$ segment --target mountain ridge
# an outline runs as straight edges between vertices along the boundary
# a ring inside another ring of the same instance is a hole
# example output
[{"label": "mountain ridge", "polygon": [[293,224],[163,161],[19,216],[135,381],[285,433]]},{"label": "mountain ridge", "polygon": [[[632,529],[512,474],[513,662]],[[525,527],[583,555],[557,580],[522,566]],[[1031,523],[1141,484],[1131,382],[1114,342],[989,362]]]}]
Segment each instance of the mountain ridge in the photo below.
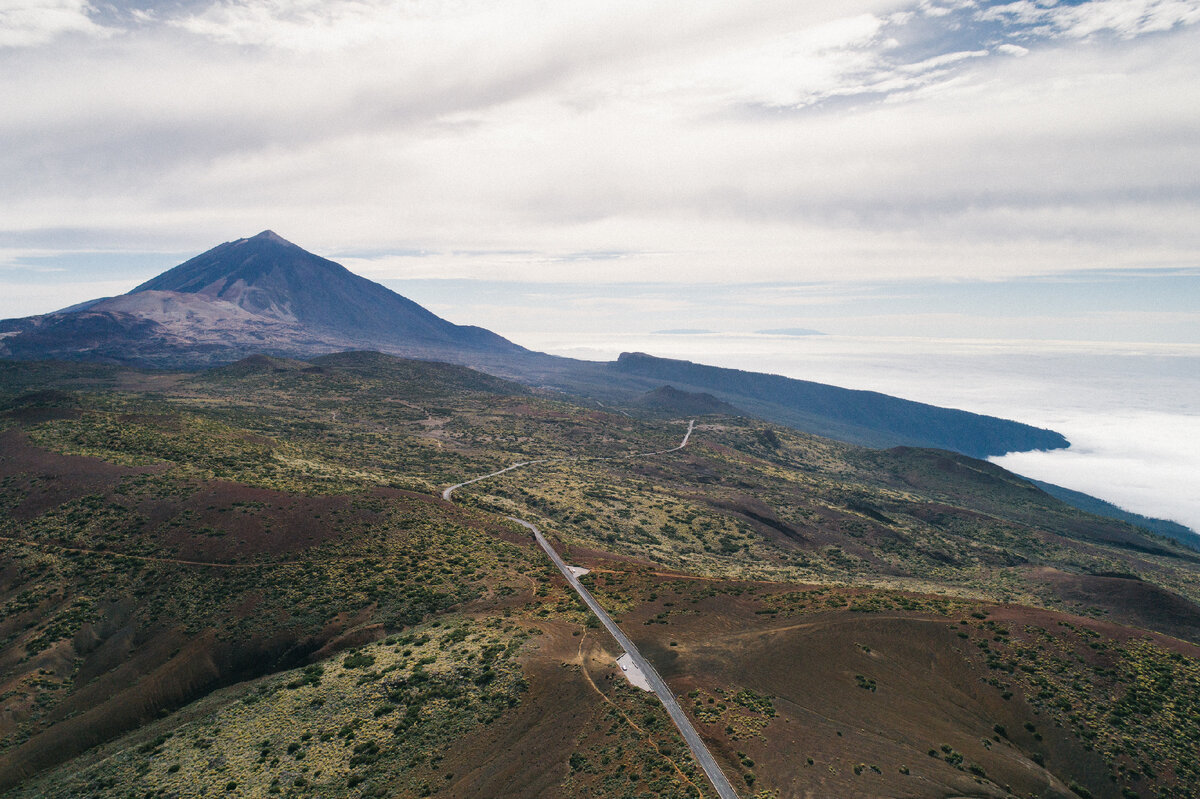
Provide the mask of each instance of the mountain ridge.
[{"label": "mountain ridge", "polygon": [[[1060,434],[1020,423],[912,401],[872,391],[848,389],[781,376],[698,364],[688,361],[660,358],[642,353],[622,353],[611,367],[615,371],[667,381],[691,391],[701,391],[754,413],[765,405],[802,407],[783,422],[800,429],[817,432],[808,426],[815,415],[838,425],[843,434],[832,437],[867,446],[913,445],[955,450],[976,457],[1004,454],[1006,445],[1016,450],[1065,448],[1070,443]],[[964,449],[963,430],[969,431],[976,441]]]},{"label": "mountain ridge", "polygon": [[0,359],[89,361],[164,369],[198,369],[229,364],[251,355],[301,359],[348,350],[374,350],[408,358],[453,363],[535,387],[636,407],[641,396],[669,383],[690,394],[712,394],[717,400],[761,418],[872,448],[903,445],[940,447],[979,457],[1020,450],[1062,448],[1069,444],[1063,436],[1016,422],[899,399],[874,392],[853,391],[779,376],[724,369],[628,353],[609,363],[582,361],[531,351],[481,327],[451,323],[397,293],[267,231],[221,244],[139,285],[126,294],[82,303],[45,315],[0,321]]}]

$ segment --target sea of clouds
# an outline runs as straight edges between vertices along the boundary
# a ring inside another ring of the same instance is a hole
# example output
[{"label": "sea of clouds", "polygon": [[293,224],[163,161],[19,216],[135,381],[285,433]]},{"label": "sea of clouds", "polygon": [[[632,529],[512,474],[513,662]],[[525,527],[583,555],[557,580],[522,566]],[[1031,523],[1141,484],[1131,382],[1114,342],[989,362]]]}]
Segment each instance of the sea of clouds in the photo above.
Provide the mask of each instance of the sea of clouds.
[{"label": "sea of clouds", "polygon": [[1093,495],[1139,514],[1176,521],[1200,532],[1200,497],[1194,489],[1200,482],[1200,346],[1015,340],[1003,341],[832,336],[738,335],[715,333],[662,333],[574,337],[569,341],[547,334],[542,341],[523,336],[523,345],[577,358],[611,359],[623,351],[641,351],[716,365],[773,373],[852,388],[874,390],[919,401],[1009,418],[1062,432],[1073,444],[1066,450],[1009,454],[992,460],[1013,472]]}]

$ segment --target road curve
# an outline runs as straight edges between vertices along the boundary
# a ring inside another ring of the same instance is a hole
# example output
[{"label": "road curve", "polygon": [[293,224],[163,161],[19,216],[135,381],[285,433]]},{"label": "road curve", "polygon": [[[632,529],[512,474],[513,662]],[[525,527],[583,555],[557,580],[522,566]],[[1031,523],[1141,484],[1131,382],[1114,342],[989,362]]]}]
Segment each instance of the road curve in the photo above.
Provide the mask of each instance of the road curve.
[{"label": "road curve", "polygon": [[449,501],[453,492],[457,489],[470,484],[492,477],[496,476],[521,467],[539,463],[547,462],[545,458],[540,460],[534,460],[518,462],[497,471],[487,474],[450,486],[443,490],[441,499]]},{"label": "road curve", "polygon": [[526,466],[544,463],[571,461],[612,461],[645,457],[665,454],[681,450],[686,447],[694,430],[695,420],[689,420],[689,426],[680,444],[672,448],[657,451],[620,456],[603,457],[587,456],[574,456],[537,459],[518,462],[497,471],[476,477],[448,487],[443,490],[441,495],[443,500],[450,501],[452,493],[459,488]]},{"label": "road curve", "polygon": [[530,530],[539,544],[558,568],[570,585],[642,672],[687,744],[694,758],[698,762],[721,799],[738,799],[737,794],[664,680],[579,580],[540,532],[533,524],[515,517],[507,517],[512,521]]}]

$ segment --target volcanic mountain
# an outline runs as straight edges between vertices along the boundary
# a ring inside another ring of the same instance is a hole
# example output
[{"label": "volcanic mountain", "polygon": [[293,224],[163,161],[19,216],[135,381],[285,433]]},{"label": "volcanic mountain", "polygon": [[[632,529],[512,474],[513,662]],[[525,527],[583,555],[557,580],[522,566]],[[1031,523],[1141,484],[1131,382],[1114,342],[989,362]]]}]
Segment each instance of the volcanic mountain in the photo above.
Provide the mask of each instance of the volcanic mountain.
[{"label": "volcanic mountain", "polygon": [[726,409],[730,407],[801,430],[871,447],[932,446],[981,457],[1012,451],[1063,448],[1069,443],[1057,433],[1006,420],[812,382],[627,353],[612,363],[581,361],[529,351],[483,328],[453,324],[389,289],[288,242],[269,230],[255,236],[221,244],[117,297],[95,300],[46,315],[0,321],[0,359],[89,361],[145,367],[194,369],[227,364],[255,354],[302,359],[340,351],[371,350],[410,358],[458,364],[533,386],[635,407],[663,400],[661,393],[642,398],[668,384],[686,395],[702,396]]},{"label": "volcanic mountain", "polygon": [[224,243],[138,286],[126,295],[89,302],[47,315],[7,322],[0,353],[9,357],[104,361],[163,367],[189,367],[230,362],[253,353],[293,356],[357,349],[380,349],[413,357],[461,361],[472,353],[525,351],[502,337],[478,327],[454,325],[381,285],[361,277],[334,262],[310,253],[267,230],[253,237]]}]

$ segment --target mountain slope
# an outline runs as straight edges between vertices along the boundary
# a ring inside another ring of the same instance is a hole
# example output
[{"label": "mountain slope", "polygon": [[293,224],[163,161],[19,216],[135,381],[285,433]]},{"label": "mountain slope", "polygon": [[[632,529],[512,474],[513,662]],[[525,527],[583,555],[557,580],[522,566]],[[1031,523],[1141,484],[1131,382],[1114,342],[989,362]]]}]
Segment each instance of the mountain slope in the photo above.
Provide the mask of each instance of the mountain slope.
[{"label": "mountain slope", "polygon": [[157,291],[196,295],[211,300],[222,300],[257,315],[296,322],[312,330],[373,342],[409,342],[477,348],[514,348],[510,342],[479,327],[454,325],[381,285],[361,277],[334,262],[315,255],[287,241],[269,230],[255,236],[222,244],[134,288],[130,296]]},{"label": "mountain slope", "polygon": [[643,395],[634,403],[639,407],[666,414],[683,415],[700,415],[713,414],[744,415],[739,409],[706,393],[696,393],[681,391],[669,385],[664,385]]},{"label": "mountain slope", "polygon": [[662,403],[663,397],[643,397],[669,383],[688,394],[705,394],[755,416],[814,433],[872,447],[906,445],[944,448],[979,457],[1007,452],[1068,446],[1063,436],[1014,422],[912,402],[872,392],[852,391],[810,382],[625,353],[616,363],[595,363],[531,352],[483,328],[453,324],[390,290],[266,231],[255,236],[224,243],[138,286],[128,294],[83,303],[55,313],[0,322],[0,359],[90,361],[158,368],[196,368],[228,364],[255,354],[302,359],[342,351],[373,350],[408,358],[455,363],[526,384],[639,408]]},{"label": "mountain slope", "polygon": [[807,431],[870,447],[913,445],[953,450],[978,458],[1012,451],[1065,448],[1070,443],[1060,434],[1012,421],[910,401],[875,392],[847,389],[779,376],[702,365],[686,361],[660,358],[640,353],[623,353],[609,369],[618,374],[668,381],[687,390],[702,390],[759,416]]},{"label": "mountain slope", "polygon": [[124,295],[83,303],[52,314],[0,322],[0,356],[21,359],[95,360],[158,367],[197,367],[232,362],[259,351],[278,356],[306,356],[352,349],[380,349],[415,357],[463,362],[488,353],[521,354],[524,349],[480,327],[454,325],[385,287],[354,274],[338,264],[308,252],[267,230],[253,237],[224,243],[146,282]]},{"label": "mountain slope", "polygon": [[1200,549],[1200,535],[1183,525],[1164,519],[1150,517],[1124,510],[1114,504],[1071,489],[1038,480],[1030,480],[1031,483],[1050,495],[1074,507],[1095,515],[1124,521],[1162,536],[1173,539],[1193,549]]},{"label": "mountain slope", "polygon": [[[663,675],[742,796],[1075,797],[1194,796],[1200,738],[1200,555],[1128,525],[1078,512],[995,465],[938,450],[866,450],[730,414],[700,418],[686,448],[676,450],[687,418],[642,418],[580,405],[458,367],[353,351],[300,362],[259,357],[200,373],[151,373],[94,364],[0,363],[0,794],[7,797],[248,796],[706,796],[696,768],[659,706],[627,683],[615,661],[621,651],[583,610],[536,544],[504,517],[536,521],[568,562],[593,570],[582,578]],[[517,462],[529,463],[441,500],[440,488]]]}]

